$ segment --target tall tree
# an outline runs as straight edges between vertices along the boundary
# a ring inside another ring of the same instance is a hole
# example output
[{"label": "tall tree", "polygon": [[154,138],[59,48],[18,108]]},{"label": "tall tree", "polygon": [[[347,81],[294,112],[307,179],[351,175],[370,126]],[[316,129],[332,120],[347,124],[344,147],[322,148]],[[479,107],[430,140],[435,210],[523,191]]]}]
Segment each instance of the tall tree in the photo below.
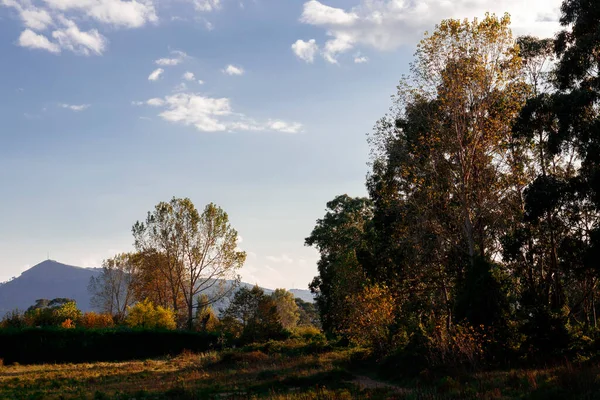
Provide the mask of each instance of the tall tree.
[{"label": "tall tree", "polygon": [[507,223],[521,215],[522,189],[527,183],[523,168],[526,150],[512,135],[512,126],[528,94],[528,88],[523,72],[519,48],[511,36],[509,16],[486,15],[483,20],[443,20],[418,46],[409,77],[401,81],[391,114],[379,121],[370,140],[374,156],[372,173],[368,181],[369,192],[375,206],[373,222],[373,259],[364,266],[368,275],[394,289],[397,300],[414,306],[401,308],[406,311],[413,307],[420,319],[444,319],[447,326],[451,324],[456,295],[468,301],[462,304],[477,303],[479,299],[467,297],[485,290],[471,290],[465,281],[482,282],[483,287],[498,287],[492,282],[483,283],[482,279],[494,279],[495,273],[487,273],[499,265],[489,262],[498,258],[501,250],[500,239]]},{"label": "tall tree", "polygon": [[306,245],[316,247],[321,256],[318,265],[319,276],[315,277],[310,286],[311,291],[316,294],[316,301],[320,314],[323,327],[327,332],[341,332],[343,326],[346,322],[347,302],[346,298],[349,293],[357,293],[364,283],[365,276],[357,256],[362,250],[366,250],[366,236],[365,231],[372,214],[370,200],[363,198],[353,198],[346,195],[341,195],[327,203],[327,211],[324,218],[318,220],[316,225],[311,234],[305,241]]},{"label": "tall tree", "polygon": [[162,202],[157,205],[153,212],[149,212],[145,222],[137,222],[133,227],[136,248],[143,253],[156,253],[161,255],[162,259],[156,266],[162,276],[168,283],[173,301],[173,308],[176,312],[181,311],[176,300],[182,294],[185,302],[185,312],[188,330],[193,328],[195,301],[199,293],[208,294],[210,303],[214,303],[226,295],[238,284],[240,279],[237,273],[245,261],[246,253],[237,249],[238,233],[230,224],[227,213],[217,206],[211,203],[207,205],[200,215],[190,199],[173,198],[169,203]]}]

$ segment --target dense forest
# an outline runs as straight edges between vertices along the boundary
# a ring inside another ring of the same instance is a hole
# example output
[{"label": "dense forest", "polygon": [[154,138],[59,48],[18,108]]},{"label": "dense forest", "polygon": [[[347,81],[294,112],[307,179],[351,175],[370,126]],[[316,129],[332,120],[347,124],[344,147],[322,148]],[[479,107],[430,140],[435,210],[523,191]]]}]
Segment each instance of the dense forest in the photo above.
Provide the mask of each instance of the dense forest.
[{"label": "dense forest", "polygon": [[418,44],[410,74],[401,80],[389,113],[379,120],[368,138],[371,149],[371,170],[367,177],[368,198],[337,197],[327,204],[327,211],[305,242],[320,251],[319,274],[312,283],[326,333],[342,336],[358,344],[371,346],[384,355],[394,352],[429,365],[462,364],[477,365],[558,360],[565,356],[587,358],[595,345],[598,334],[598,263],[600,244],[600,116],[598,106],[600,98],[600,12],[595,1],[568,0],[563,3],[560,22],[565,28],[552,39],[512,36],[509,16],[488,15],[482,20],[444,20]]}]

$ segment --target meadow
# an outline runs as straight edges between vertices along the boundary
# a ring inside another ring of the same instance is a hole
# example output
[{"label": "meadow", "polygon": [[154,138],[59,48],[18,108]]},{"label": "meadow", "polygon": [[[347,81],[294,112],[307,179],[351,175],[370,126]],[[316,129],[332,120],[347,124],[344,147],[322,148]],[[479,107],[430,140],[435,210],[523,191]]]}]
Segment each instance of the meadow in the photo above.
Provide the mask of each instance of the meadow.
[{"label": "meadow", "polygon": [[[0,399],[257,399],[261,398],[278,399],[591,399],[600,398],[599,369],[597,365],[576,366],[568,363],[555,368],[475,372],[460,370],[440,372],[419,371],[418,376],[409,379],[398,376],[384,382],[378,375],[381,371],[367,350],[358,348],[337,347],[327,343],[315,344],[296,339],[273,341],[239,348],[196,353],[185,351],[179,355],[123,362],[102,362],[77,364],[5,365],[0,367]],[[389,369],[386,376],[394,375]]]}]

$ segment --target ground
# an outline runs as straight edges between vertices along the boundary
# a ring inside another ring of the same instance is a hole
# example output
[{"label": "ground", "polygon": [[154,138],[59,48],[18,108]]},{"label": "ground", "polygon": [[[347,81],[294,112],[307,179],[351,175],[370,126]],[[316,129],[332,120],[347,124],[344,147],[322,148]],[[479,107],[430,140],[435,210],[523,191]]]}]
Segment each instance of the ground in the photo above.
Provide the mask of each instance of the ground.
[{"label": "ground", "polygon": [[286,399],[499,399],[598,398],[598,369],[588,367],[584,370],[569,365],[554,369],[501,371],[464,374],[456,376],[421,377],[417,380],[400,380],[394,383],[384,382],[374,374],[373,369],[361,366],[359,350],[308,346],[292,342],[278,342],[239,350],[213,351],[199,354],[185,353],[174,357],[128,362],[23,366],[19,365],[0,366],[0,399],[247,399],[258,398]]}]

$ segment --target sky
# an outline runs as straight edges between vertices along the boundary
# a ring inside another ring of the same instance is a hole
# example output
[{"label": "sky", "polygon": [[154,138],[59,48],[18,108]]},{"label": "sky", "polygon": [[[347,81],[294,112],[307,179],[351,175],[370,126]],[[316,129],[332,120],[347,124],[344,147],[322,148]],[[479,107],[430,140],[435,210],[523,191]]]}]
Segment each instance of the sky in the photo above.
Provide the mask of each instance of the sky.
[{"label": "sky", "polygon": [[550,37],[559,29],[559,0],[135,0],[0,0],[0,281],[5,281],[47,258],[76,266],[96,267],[115,254],[132,250],[131,226],[159,202],[188,196],[200,210],[211,201],[222,207],[240,236],[239,247],[247,252],[247,261],[240,273],[244,281],[265,287],[306,288],[317,272],[318,252],[303,245],[319,217],[324,215],[326,202],[341,194],[364,196],[369,154],[366,136],[391,105],[391,98],[402,75],[407,73],[415,48],[423,33],[445,18],[482,18],[486,11],[511,14],[514,33]]}]

